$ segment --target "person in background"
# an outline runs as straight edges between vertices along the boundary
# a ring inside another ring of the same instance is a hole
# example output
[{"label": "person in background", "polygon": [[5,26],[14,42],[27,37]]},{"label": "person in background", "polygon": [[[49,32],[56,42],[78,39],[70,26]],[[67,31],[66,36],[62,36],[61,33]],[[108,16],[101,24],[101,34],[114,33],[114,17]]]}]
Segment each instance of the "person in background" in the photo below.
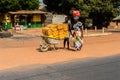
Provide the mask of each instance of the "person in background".
[{"label": "person in background", "polygon": [[82,41],[83,37],[83,27],[82,22],[79,21],[79,16],[75,16],[74,18],[74,22],[73,27],[74,31],[73,35],[74,41],[75,42],[74,45],[75,50],[80,50],[82,48],[83,44],[83,39]]},{"label": "person in background", "polygon": [[2,32],[2,23],[0,21],[0,32]]},{"label": "person in background", "polygon": [[70,16],[66,16],[68,17],[65,17],[65,22],[64,23],[68,25],[68,36],[64,38],[63,46],[64,44],[63,48],[64,46],[64,50],[66,46],[67,43],[67,49],[69,49],[69,38],[71,34],[72,36],[72,32],[71,29],[72,31],[71,26],[72,28]]},{"label": "person in background", "polygon": [[6,20],[5,22],[5,31],[9,30],[8,29],[8,24]]}]

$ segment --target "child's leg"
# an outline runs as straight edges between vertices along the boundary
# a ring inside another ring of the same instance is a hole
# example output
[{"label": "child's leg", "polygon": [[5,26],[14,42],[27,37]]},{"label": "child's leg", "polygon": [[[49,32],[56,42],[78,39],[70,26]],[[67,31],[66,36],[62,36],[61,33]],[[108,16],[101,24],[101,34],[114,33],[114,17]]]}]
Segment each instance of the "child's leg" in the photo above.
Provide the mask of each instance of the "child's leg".
[{"label": "child's leg", "polygon": [[65,48],[67,40],[65,37],[64,42],[64,48]]},{"label": "child's leg", "polygon": [[69,38],[67,38],[67,47],[69,50]]}]

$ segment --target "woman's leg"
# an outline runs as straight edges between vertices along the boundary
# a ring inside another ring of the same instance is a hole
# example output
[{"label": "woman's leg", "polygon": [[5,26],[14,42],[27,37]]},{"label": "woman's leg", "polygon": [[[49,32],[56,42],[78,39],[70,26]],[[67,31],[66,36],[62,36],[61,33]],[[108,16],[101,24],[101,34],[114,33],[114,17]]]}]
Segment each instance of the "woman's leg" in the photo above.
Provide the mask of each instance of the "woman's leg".
[{"label": "woman's leg", "polygon": [[78,50],[82,50],[81,49],[83,46],[83,41],[81,40],[79,40],[80,46]]}]

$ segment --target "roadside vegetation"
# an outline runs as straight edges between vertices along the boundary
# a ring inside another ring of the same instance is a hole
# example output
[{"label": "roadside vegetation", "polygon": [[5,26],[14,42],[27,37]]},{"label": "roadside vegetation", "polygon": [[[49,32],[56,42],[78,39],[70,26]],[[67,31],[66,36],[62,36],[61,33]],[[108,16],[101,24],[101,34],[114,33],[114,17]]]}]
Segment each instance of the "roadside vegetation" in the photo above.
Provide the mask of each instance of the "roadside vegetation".
[{"label": "roadside vegetation", "polygon": [[6,12],[20,10],[31,10],[38,9],[39,5],[39,0],[1,0],[0,3],[0,12],[1,14]]},{"label": "roadside vegetation", "polygon": [[[117,16],[119,12],[118,7],[120,4],[120,0],[114,1],[116,0],[44,0],[44,3],[47,5],[47,9],[52,12],[57,13],[63,13],[69,15],[71,15],[73,10],[77,9],[78,10],[80,11],[81,15],[81,19],[83,22],[84,24],[84,22],[88,22],[88,18],[90,20],[89,23],[92,20],[93,25],[99,27],[97,28],[107,27],[107,26],[112,19]],[[85,26],[89,25],[85,23],[86,24]],[[87,18],[87,21],[86,20]]]},{"label": "roadside vegetation", "polygon": [[[59,14],[63,14],[72,15],[72,11],[77,9],[78,10],[80,11],[81,15],[81,19],[85,26],[87,26],[89,23],[88,22],[89,22],[93,21],[92,22],[93,25],[98,27],[99,28],[104,27],[102,26],[106,27],[113,18],[114,17],[118,16],[120,12],[120,9],[118,9],[118,6],[120,6],[120,0],[91,0],[43,0],[43,2],[48,6],[46,6],[48,11]],[[38,9],[40,1],[38,0],[1,0],[0,3],[0,15],[2,15],[2,14],[10,11],[25,10],[33,10]],[[91,21],[88,21],[89,19]],[[86,22],[87,22],[86,24],[85,22]]]}]

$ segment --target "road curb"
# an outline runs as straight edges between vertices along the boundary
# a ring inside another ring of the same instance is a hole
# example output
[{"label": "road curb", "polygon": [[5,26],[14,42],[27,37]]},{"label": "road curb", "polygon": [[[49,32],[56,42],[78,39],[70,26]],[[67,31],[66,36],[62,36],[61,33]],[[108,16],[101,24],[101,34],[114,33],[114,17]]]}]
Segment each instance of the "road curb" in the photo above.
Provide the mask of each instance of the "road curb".
[{"label": "road curb", "polygon": [[86,34],[83,36],[88,37],[99,36],[103,36],[113,34],[111,33],[97,33],[93,34]]}]

